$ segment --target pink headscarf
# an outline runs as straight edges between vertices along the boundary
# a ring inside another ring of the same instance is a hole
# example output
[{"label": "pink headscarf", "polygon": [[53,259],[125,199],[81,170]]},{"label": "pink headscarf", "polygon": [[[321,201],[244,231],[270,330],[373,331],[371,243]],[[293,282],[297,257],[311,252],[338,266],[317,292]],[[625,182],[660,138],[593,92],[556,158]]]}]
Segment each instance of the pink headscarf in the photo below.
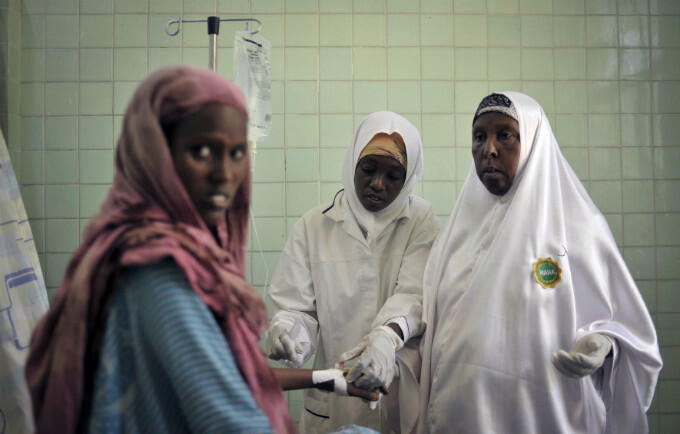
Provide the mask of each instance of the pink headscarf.
[{"label": "pink headscarf", "polygon": [[279,385],[258,344],[260,335],[267,327],[266,308],[262,299],[246,281],[244,276],[250,191],[250,170],[218,228],[219,246],[197,212],[175,171],[163,128],[211,103],[227,104],[246,113],[244,98],[236,86],[212,71],[186,66],[177,66],[158,70],[141,83],[127,109],[117,149],[114,183],[98,215],[93,218],[87,229],[84,242],[74,254],[50,310],[34,331],[26,367],[27,382],[31,393],[37,432],[75,433],[80,429],[83,403],[91,389],[109,304],[126,267],[154,263],[171,256],[182,269],[192,287],[214,315],[230,346],[241,372],[259,406],[265,413],[276,432],[295,432]]}]

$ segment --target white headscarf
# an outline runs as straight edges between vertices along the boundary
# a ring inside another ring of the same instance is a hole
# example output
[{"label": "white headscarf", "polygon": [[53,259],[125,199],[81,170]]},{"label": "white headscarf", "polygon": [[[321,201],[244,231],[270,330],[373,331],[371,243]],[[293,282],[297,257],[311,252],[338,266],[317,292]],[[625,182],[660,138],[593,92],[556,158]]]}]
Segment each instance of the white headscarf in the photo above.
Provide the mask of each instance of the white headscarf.
[{"label": "white headscarf", "polygon": [[[646,432],[646,411],[651,402],[661,364],[656,334],[644,303],[605,220],[560,151],[545,113],[536,101],[522,93],[504,92],[517,109],[522,150],[517,173],[509,192],[499,197],[488,192],[472,166],[448,222],[431,250],[424,277],[424,319],[427,325],[422,350],[420,431],[435,431],[441,428],[464,432],[587,432],[598,432],[606,421],[606,432]],[[578,337],[595,332],[610,336],[617,342],[613,362],[606,366],[601,402],[591,376],[576,381],[563,376],[551,365],[551,353],[560,348],[568,349]],[[553,288],[544,288],[535,276],[533,264],[541,257],[555,260],[561,269],[561,281]]]},{"label": "white headscarf", "polygon": [[[366,237],[369,242],[377,237],[390,223],[404,214],[408,203],[408,199],[415,185],[422,175],[423,169],[423,154],[421,138],[417,129],[407,119],[396,113],[387,111],[373,112],[362,120],[358,127],[354,137],[353,144],[349,146],[345,155],[342,178],[345,193],[344,197],[359,225],[366,233]],[[375,135],[381,133],[389,134],[398,133],[404,141],[407,155],[407,165],[405,182],[400,192],[393,202],[381,211],[373,212],[366,210],[360,201],[355,190],[354,181],[355,171],[359,156],[364,148]]]}]

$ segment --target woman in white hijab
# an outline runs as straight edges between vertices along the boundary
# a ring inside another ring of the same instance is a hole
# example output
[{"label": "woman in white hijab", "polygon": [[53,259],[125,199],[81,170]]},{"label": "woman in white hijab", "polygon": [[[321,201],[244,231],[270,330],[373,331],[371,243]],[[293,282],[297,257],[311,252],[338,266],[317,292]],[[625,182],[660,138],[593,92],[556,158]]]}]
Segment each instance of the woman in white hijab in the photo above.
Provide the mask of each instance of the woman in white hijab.
[{"label": "woman in white hijab", "polygon": [[422,340],[422,358],[419,431],[430,433],[602,433],[642,433],[647,431],[646,411],[651,402],[661,364],[655,329],[635,283],[624,262],[606,222],[561,153],[546,116],[538,103],[522,93],[489,94],[481,103],[473,120],[473,166],[447,224],[433,247],[425,270],[424,295],[424,319],[427,328]]},{"label": "woman in white hijab", "polygon": [[[295,225],[283,251],[269,289],[269,299],[277,310],[272,320],[267,341],[269,357],[296,366],[304,364],[313,354],[318,334],[318,347],[314,366],[329,368],[340,361],[347,372],[347,380],[367,389],[387,388],[397,374],[396,353],[410,338],[421,334],[422,302],[422,280],[424,265],[438,229],[431,204],[411,193],[423,170],[423,152],[420,136],[416,128],[402,116],[391,112],[376,112],[365,118],[360,124],[346,154],[342,177],[344,189],[337,193],[333,201],[308,211]],[[368,405],[358,400],[312,390],[306,392],[300,431],[314,433],[327,432],[341,425],[352,423],[383,431],[388,430],[385,420],[389,408],[394,409],[397,391],[391,386],[389,399],[383,399],[377,411],[371,411]],[[403,369],[400,384],[408,377],[411,397],[417,395],[417,387],[409,369]],[[399,416],[393,413],[391,419],[399,423]]]}]

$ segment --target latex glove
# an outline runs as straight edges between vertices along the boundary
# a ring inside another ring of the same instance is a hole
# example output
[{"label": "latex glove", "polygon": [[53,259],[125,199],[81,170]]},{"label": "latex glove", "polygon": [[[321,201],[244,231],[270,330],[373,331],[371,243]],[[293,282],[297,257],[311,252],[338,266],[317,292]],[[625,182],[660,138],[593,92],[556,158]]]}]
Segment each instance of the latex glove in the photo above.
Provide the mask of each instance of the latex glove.
[{"label": "latex glove", "polygon": [[270,326],[267,337],[268,357],[274,360],[278,360],[290,367],[300,368],[310,356],[311,348],[311,343],[307,334],[301,325],[287,319],[279,319]]},{"label": "latex glove", "polygon": [[362,388],[372,390],[382,385],[388,388],[396,372],[395,352],[405,345],[401,338],[390,328],[386,326],[379,326],[373,330],[361,340],[357,346],[341,355],[339,365],[346,369],[348,368],[347,381],[351,382]]},{"label": "latex glove", "polygon": [[552,358],[553,365],[564,375],[574,378],[578,378],[592,374],[603,365],[605,359],[612,349],[612,341],[607,337],[597,333],[593,333],[584,336],[576,340],[568,353],[561,349],[553,353]]}]

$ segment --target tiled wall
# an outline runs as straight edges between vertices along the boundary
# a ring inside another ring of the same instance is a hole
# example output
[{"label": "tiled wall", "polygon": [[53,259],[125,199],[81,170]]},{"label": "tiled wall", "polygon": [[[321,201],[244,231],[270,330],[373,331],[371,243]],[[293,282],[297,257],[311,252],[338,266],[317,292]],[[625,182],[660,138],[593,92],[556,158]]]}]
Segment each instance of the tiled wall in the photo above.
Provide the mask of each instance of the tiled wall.
[{"label": "tiled wall", "polygon": [[[181,14],[186,19],[216,14],[225,17],[256,17],[264,22],[262,34],[272,42],[273,131],[270,137],[256,145],[253,213],[257,237],[253,235],[249,278],[261,291],[275,265],[290,225],[308,208],[330,199],[339,186],[343,152],[360,117],[374,110],[388,109],[403,113],[421,129],[425,145],[425,176],[416,191],[431,201],[442,220],[448,214],[470,166],[470,117],[480,98],[492,90],[517,89],[536,97],[549,116],[563,151],[605,215],[656,321],[665,364],[650,417],[652,433],[668,433],[680,426],[680,86],[680,0],[130,0],[23,0],[20,26],[21,52],[21,99],[20,140],[22,189],[49,287],[57,287],[85,222],[96,210],[111,181],[113,151],[125,105],[137,83],[151,70],[169,63],[208,64],[207,38],[203,25],[186,25],[178,37],[168,37],[163,30],[166,21]],[[231,76],[233,32],[244,26],[222,23],[217,70]],[[300,395],[291,395],[291,404],[297,417]]]}]

